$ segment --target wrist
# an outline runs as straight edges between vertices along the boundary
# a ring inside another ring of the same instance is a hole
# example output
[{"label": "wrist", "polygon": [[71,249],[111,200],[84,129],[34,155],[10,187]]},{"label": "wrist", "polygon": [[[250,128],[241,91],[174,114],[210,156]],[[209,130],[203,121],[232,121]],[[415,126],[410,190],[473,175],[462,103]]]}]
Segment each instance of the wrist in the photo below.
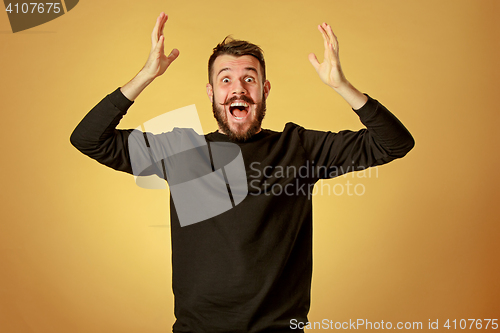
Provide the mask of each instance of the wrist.
[{"label": "wrist", "polygon": [[337,87],[333,88],[337,93],[343,97],[353,110],[357,110],[361,108],[368,100],[367,96],[362,93],[353,86],[349,81],[344,81],[346,82]]},{"label": "wrist", "polygon": [[139,95],[155,78],[149,75],[141,70],[134,78],[122,87],[121,86],[121,91],[123,95],[131,101],[134,101]]},{"label": "wrist", "polygon": [[145,87],[152,83],[156,76],[152,75],[143,69],[142,68],[140,72],[135,76],[133,80],[136,81],[137,84]]},{"label": "wrist", "polygon": [[335,86],[330,86],[333,90],[342,95],[344,93],[354,88],[348,80],[346,80]]}]

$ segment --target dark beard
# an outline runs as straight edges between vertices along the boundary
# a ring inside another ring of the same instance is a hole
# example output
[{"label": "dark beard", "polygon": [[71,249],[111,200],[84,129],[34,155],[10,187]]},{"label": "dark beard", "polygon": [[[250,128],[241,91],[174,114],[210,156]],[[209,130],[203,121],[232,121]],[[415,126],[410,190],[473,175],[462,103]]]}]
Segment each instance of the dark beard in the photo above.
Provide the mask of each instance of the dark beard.
[{"label": "dark beard", "polygon": [[223,106],[218,105],[214,101],[212,104],[212,108],[214,116],[217,121],[220,130],[224,133],[228,135],[230,141],[235,142],[244,142],[251,138],[254,135],[259,132],[263,120],[265,116],[266,110],[266,103],[264,95],[261,103],[256,103],[256,118],[250,125],[249,129],[245,133],[236,132],[232,131],[229,126],[226,113]]}]

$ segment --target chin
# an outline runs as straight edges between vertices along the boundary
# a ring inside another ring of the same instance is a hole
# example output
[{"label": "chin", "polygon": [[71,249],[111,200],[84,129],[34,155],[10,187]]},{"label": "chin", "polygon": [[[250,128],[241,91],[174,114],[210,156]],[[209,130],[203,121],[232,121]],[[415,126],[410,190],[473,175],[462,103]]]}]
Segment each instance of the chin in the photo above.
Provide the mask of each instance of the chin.
[{"label": "chin", "polygon": [[216,119],[219,127],[219,131],[227,135],[231,141],[240,143],[249,140],[254,135],[260,132],[262,121],[265,115],[266,107],[265,101],[258,103],[253,115],[248,114],[249,119],[244,124],[232,123],[228,123],[228,116],[232,118],[232,115],[228,115],[226,110],[212,102],[212,107],[215,119]]},{"label": "chin", "polygon": [[[227,136],[228,135],[230,140],[234,142],[245,142],[260,131],[260,124],[250,124],[249,126],[245,126],[245,129],[235,128],[229,128],[229,130],[224,132]],[[240,126],[235,126],[238,127]]]}]

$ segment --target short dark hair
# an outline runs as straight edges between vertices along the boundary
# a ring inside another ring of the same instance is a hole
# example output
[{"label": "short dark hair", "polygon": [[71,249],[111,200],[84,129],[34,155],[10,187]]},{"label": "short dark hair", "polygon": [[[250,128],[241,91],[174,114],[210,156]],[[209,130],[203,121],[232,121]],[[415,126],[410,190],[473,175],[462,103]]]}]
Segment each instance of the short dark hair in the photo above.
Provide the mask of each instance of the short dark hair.
[{"label": "short dark hair", "polygon": [[230,55],[238,57],[246,55],[250,55],[258,59],[259,61],[262,72],[263,81],[267,80],[266,79],[265,68],[265,62],[262,49],[258,46],[249,42],[235,39],[230,36],[226,36],[225,39],[214,48],[213,47],[213,52],[209,59],[208,66],[209,83],[213,84],[212,80],[212,76],[213,64],[218,56],[223,55]]}]

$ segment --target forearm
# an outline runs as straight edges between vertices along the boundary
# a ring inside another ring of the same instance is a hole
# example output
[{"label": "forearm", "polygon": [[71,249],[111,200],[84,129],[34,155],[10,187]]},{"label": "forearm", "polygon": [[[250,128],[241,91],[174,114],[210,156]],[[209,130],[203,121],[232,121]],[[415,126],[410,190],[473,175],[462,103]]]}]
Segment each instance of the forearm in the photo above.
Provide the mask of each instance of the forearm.
[{"label": "forearm", "polygon": [[135,77],[122,87],[120,89],[122,93],[125,97],[131,101],[134,101],[145,88],[152,82],[153,82],[154,78],[147,74],[141,71]]}]

